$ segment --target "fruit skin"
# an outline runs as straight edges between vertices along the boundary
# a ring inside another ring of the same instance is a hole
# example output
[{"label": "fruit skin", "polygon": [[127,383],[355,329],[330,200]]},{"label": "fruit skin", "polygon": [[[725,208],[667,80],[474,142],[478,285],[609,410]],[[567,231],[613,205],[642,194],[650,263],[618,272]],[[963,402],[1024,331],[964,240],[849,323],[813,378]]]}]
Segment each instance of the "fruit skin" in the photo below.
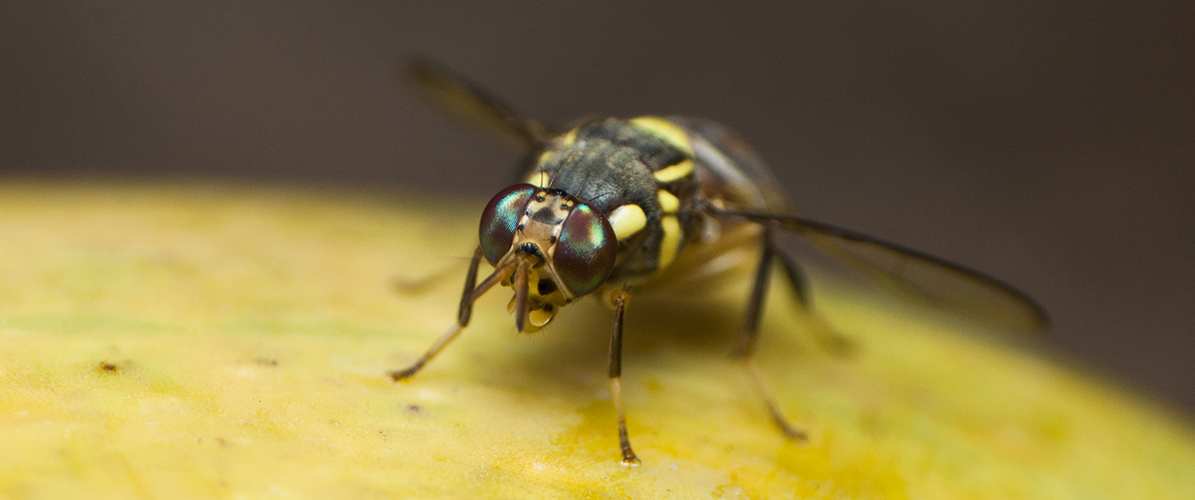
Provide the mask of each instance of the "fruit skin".
[{"label": "fruit skin", "polygon": [[[392,385],[384,372],[408,363],[455,318],[455,298],[482,202],[388,193],[178,182],[0,180],[0,450],[0,498],[261,497],[336,498],[408,497],[413,498],[1000,498],[1186,498],[1195,488],[1195,433],[1184,419],[1107,381],[991,337],[957,332],[961,327],[821,287],[813,302],[859,349],[849,359],[828,354],[801,332],[819,324],[785,305],[790,295],[777,291],[765,322],[760,364],[786,410],[813,434],[808,444],[788,443],[777,433],[727,354],[732,347],[746,281],[713,295],[640,300],[644,312],[627,316],[645,335],[626,339],[624,373],[629,422],[643,466],[621,468],[604,374],[607,315],[602,305],[578,306],[536,336],[515,336],[500,299],[482,299],[468,333],[415,381]],[[462,268],[424,296],[395,294],[394,278],[430,275],[452,265]]]}]

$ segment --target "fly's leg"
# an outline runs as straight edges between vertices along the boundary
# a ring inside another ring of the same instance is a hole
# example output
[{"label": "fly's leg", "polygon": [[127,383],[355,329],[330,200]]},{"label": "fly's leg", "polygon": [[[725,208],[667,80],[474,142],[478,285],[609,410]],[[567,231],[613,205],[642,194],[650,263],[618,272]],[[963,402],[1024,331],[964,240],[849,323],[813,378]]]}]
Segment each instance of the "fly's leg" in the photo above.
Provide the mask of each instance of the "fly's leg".
[{"label": "fly's leg", "polygon": [[806,438],[806,433],[790,424],[779,408],[778,404],[754,363],[754,353],[758,342],[760,321],[770,279],[772,261],[776,254],[771,227],[765,225],[762,239],[763,249],[748,304],[743,328],[734,356],[741,361],[753,386],[765,402],[773,421],[789,439],[802,440]]},{"label": "fly's leg", "polygon": [[623,457],[622,464],[628,466],[636,466],[640,463],[631,446],[628,435],[626,424],[625,410],[622,397],[621,380],[621,363],[622,339],[625,308],[630,298],[629,292],[620,289],[614,292],[611,298],[613,304],[616,309],[616,316],[611,338],[608,373],[612,399],[616,410],[619,428],[619,435],[621,450]]},{"label": "fly's leg", "polygon": [[770,282],[772,260],[774,256],[774,251],[771,242],[771,228],[765,225],[762,237],[763,247],[750,295],[743,327],[734,353],[736,357],[749,362],[752,358],[758,341],[759,333],[759,325]]},{"label": "fly's leg", "polygon": [[472,309],[472,301],[467,300],[476,287],[477,274],[482,256],[480,246],[475,251],[470,263],[467,274],[456,324],[440,336],[426,352],[413,364],[405,369],[387,372],[391,379],[396,382],[406,379],[414,375],[427,363],[458,336],[468,324]]},{"label": "fly's leg", "polygon": [[[784,274],[797,296],[801,307],[806,310],[810,310],[810,303],[806,276],[796,260],[792,256],[780,249],[773,248],[773,253],[780,260]],[[810,330],[820,344],[827,350],[833,353],[846,356],[854,353],[856,348],[853,342],[838,332],[822,319],[820,315],[814,314],[813,316],[819,323],[818,327]]]},{"label": "fly's leg", "polygon": [[405,277],[396,277],[392,279],[391,286],[394,292],[406,296],[419,296],[427,293],[451,274],[458,271],[460,265],[454,264],[442,268],[430,274],[420,277],[411,278]]}]

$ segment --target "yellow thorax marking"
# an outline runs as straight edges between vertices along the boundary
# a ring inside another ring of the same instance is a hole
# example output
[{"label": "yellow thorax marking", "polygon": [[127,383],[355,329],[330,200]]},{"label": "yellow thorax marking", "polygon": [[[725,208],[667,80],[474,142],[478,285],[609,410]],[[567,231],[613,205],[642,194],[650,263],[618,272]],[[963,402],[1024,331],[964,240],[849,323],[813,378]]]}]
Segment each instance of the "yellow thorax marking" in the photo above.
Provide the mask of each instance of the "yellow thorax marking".
[{"label": "yellow thorax marking", "polygon": [[668,183],[688,176],[693,170],[693,161],[686,159],[678,163],[664,168],[653,173],[654,178],[661,183]]},{"label": "yellow thorax marking", "polygon": [[573,129],[564,134],[557,139],[557,143],[553,148],[561,148],[571,146],[575,142],[578,131],[578,128],[573,128]]},{"label": "yellow thorax marking", "polygon": [[667,267],[675,258],[679,248],[681,233],[680,223],[675,215],[669,215],[661,218],[661,225],[663,232],[663,236],[660,247],[659,259],[656,273]]},{"label": "yellow thorax marking", "polygon": [[633,125],[656,136],[682,151],[686,156],[693,157],[693,150],[687,132],[683,129],[675,124],[663,118],[652,116],[645,116],[632,119],[628,121]]},{"label": "yellow thorax marking", "polygon": [[547,187],[550,179],[548,173],[540,170],[537,170],[528,177],[527,182],[528,183],[538,187],[544,188]]},{"label": "yellow thorax marking", "polygon": [[657,193],[657,198],[663,212],[666,213],[673,213],[677,211],[679,207],[679,201],[677,197],[668,191],[660,188]]},{"label": "yellow thorax marking", "polygon": [[537,165],[542,165],[550,158],[554,151],[565,148],[574,144],[579,128],[575,128],[557,137],[551,141],[551,145],[541,153],[538,159]]},{"label": "yellow thorax marking", "polygon": [[607,219],[613,229],[618,240],[624,240],[642,229],[646,224],[646,217],[642,208],[634,204],[629,204],[618,207],[610,213]]}]

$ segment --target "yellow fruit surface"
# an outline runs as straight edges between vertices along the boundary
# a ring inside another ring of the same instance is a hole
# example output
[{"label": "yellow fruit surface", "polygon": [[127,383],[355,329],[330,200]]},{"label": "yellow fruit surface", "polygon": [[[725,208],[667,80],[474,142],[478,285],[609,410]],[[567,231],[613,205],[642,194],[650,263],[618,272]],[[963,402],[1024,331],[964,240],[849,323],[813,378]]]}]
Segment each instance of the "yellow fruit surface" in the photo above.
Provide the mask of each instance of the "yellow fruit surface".
[{"label": "yellow fruit surface", "polygon": [[[820,323],[790,305],[792,296],[776,288],[765,320],[759,365],[785,411],[812,435],[807,444],[783,440],[737,365],[729,358],[746,294],[745,280],[705,296],[634,300],[628,312],[623,381],[632,441],[644,464],[636,469],[620,466],[615,420],[605,375],[611,312],[598,303],[570,306],[542,333],[519,336],[506,312],[509,290],[493,291],[477,304],[471,328],[410,382],[392,384],[384,372],[410,364],[452,321],[483,200],[295,188],[176,183],[62,182],[6,180],[0,183],[0,499],[117,498],[458,498],[1195,499],[1195,436],[1189,423],[1161,406],[1013,343],[824,293],[814,297],[821,313],[859,348],[851,357],[830,354],[805,334]],[[451,271],[425,293],[396,293],[394,280],[432,275]]]}]

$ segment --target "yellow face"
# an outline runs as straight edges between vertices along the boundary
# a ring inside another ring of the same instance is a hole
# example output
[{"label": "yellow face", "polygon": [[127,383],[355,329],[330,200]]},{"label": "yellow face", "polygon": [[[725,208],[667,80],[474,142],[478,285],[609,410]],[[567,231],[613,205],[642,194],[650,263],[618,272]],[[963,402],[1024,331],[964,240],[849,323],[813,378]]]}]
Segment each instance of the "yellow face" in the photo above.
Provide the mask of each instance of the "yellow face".
[{"label": "yellow face", "polygon": [[560,307],[599,288],[612,272],[617,257],[618,245],[613,229],[605,216],[563,191],[518,183],[501,191],[491,200],[482,216],[480,231],[482,253],[495,268],[494,272],[466,297],[466,302],[473,300],[495,285],[509,286],[516,292],[510,307],[520,331],[541,328],[551,320]]},{"label": "yellow face", "polygon": [[[535,331],[549,323],[559,309],[576,297],[569,297],[568,290],[561,286],[554,265],[553,258],[564,227],[564,223],[575,205],[564,196],[545,193],[539,193],[528,201],[525,213],[519,219],[510,250],[497,264],[498,268],[516,259],[527,259],[527,327],[524,331]],[[518,290],[508,306],[510,313],[518,314]],[[502,281],[502,286],[516,287],[517,276],[515,272],[510,277]]]}]

